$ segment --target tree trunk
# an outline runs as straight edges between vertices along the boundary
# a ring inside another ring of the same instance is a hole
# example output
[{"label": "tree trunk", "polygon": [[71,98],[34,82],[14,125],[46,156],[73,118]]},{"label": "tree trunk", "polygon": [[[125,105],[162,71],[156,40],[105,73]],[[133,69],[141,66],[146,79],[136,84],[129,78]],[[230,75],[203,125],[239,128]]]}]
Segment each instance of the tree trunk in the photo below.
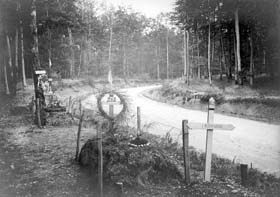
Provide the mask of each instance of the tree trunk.
[{"label": "tree trunk", "polygon": [[[229,38],[228,40],[229,44],[229,55],[228,62],[227,71],[227,75],[228,83],[231,79],[232,81],[232,63],[231,65],[232,61],[232,47],[231,45],[232,39]],[[233,42],[234,44],[234,39]],[[233,49],[234,51],[234,46]],[[234,52],[235,54],[235,51]]]},{"label": "tree trunk", "polygon": [[253,39],[252,34],[251,32],[251,37],[249,38],[250,46],[250,83],[251,87],[253,85],[254,75],[254,65],[253,52],[254,54],[253,47]]},{"label": "tree trunk", "polygon": [[5,86],[5,90],[7,95],[10,95],[10,92],[8,80],[7,67],[6,69],[7,65],[6,67],[6,62],[5,57],[3,58],[4,72]]},{"label": "tree trunk", "polygon": [[[236,8],[235,13],[235,25],[236,41],[236,48],[237,64],[237,69],[238,75],[241,71],[241,64],[240,47],[240,36],[239,27],[239,23],[238,8]],[[239,75],[238,76],[238,80],[239,84],[242,84],[242,82]]]},{"label": "tree trunk", "polygon": [[78,73],[79,78],[80,77],[81,71],[81,67],[82,63],[83,51],[81,47],[80,51],[79,60]]},{"label": "tree trunk", "polygon": [[199,80],[201,76],[199,75],[201,75],[200,71],[201,73],[200,68],[200,56],[199,41],[199,35],[197,31],[197,62],[198,72],[197,75]]},{"label": "tree trunk", "polygon": [[184,75],[186,78],[187,72],[187,62],[186,47],[186,31],[184,28],[183,33],[183,52],[184,56],[183,54],[184,58]]},{"label": "tree trunk", "polygon": [[160,71],[159,58],[159,53],[157,45],[156,48],[156,57],[157,71],[157,80],[160,80]]},{"label": "tree trunk", "polygon": [[109,53],[108,58],[110,66],[111,66],[111,62],[109,61],[111,61],[111,57],[112,43],[112,25],[111,23],[110,32],[109,45]]},{"label": "tree trunk", "polygon": [[7,74],[8,83],[9,83],[11,88],[10,89],[12,94],[15,95],[16,93],[16,80],[13,67],[12,64],[12,53],[11,49],[10,40],[8,35],[6,35],[7,42],[8,58],[8,63],[9,69],[5,68],[8,69],[5,71],[10,72],[10,77],[11,75],[10,81],[8,76]]},{"label": "tree trunk", "polygon": [[126,48],[124,43],[123,48],[123,75],[125,79],[126,77]]},{"label": "tree trunk", "polygon": [[10,72],[10,75],[12,79],[12,81],[14,80],[14,76],[12,64],[12,54],[11,49],[9,36],[7,34],[6,37],[7,44],[8,56],[8,64]]},{"label": "tree trunk", "polygon": [[169,35],[169,31],[167,28],[166,42],[166,54],[167,52],[166,56],[167,60],[166,58],[167,62],[167,69],[166,76],[168,80],[169,78],[169,42],[168,35],[169,37],[168,33]]},{"label": "tree trunk", "polygon": [[48,40],[49,44],[47,45],[49,45],[48,50],[48,61],[49,69],[51,69],[52,65],[52,55],[51,50],[52,50],[51,46],[52,48],[51,43],[51,32],[49,28],[47,29],[48,35]]},{"label": "tree trunk", "polygon": [[234,72],[235,70],[234,74],[235,84],[238,84],[238,77],[239,79],[238,74],[238,68],[237,57],[237,53],[236,40],[234,36],[234,53],[235,57],[234,55],[235,59],[234,58],[235,62],[234,60],[235,65],[235,69]]},{"label": "tree trunk", "polygon": [[213,36],[212,46],[211,57],[212,62],[214,62],[214,57],[215,53],[214,55],[215,51],[215,41]]},{"label": "tree trunk", "polygon": [[23,33],[22,20],[20,20],[20,33],[21,37],[20,35],[21,41],[21,58],[22,74],[23,86],[26,87],[27,85],[26,80],[25,67],[24,52],[24,46]]},{"label": "tree trunk", "polygon": [[113,35],[112,28],[112,22],[110,25],[110,31],[109,46],[109,50],[108,59],[109,73],[110,71],[112,75],[113,73],[112,72],[111,57],[112,43],[112,33]]},{"label": "tree trunk", "polygon": [[208,76],[210,86],[212,84],[211,73],[211,25],[209,21],[208,30]]},{"label": "tree trunk", "polygon": [[[49,69],[51,69],[52,65],[51,54],[52,56],[51,51],[51,32],[49,26],[47,26],[48,41],[48,61]],[[47,10],[47,19],[49,16],[48,7]]]},{"label": "tree trunk", "polygon": [[189,47],[189,31],[186,31],[186,52],[187,68],[187,77],[186,82],[189,86],[190,80],[190,62]]},{"label": "tree trunk", "polygon": [[263,51],[263,72],[266,73],[266,52],[264,48]]},{"label": "tree trunk", "polygon": [[222,67],[224,70],[225,72],[227,69],[227,67],[225,57],[224,45],[223,36],[221,32],[220,42],[221,46],[221,55]]},{"label": "tree trunk", "polygon": [[220,71],[220,80],[224,79],[223,78],[223,74],[222,63],[222,48],[220,43],[219,57],[219,61]]},{"label": "tree trunk", "polygon": [[15,80],[17,83],[18,75],[18,69],[19,71],[18,64],[18,28],[16,28],[15,41],[15,79],[17,80]]},{"label": "tree trunk", "polygon": [[38,45],[38,38],[37,21],[36,4],[36,0],[33,0],[32,3],[32,8],[31,12],[32,20],[32,27],[33,43],[32,48],[33,60],[32,64],[33,70],[33,78],[35,94],[36,98],[35,101],[37,98],[37,86],[38,80],[35,74],[35,70],[42,68],[40,66],[39,54]]},{"label": "tree trunk", "polygon": [[[92,47],[91,36],[91,16],[90,11],[87,16],[88,32],[87,41],[88,45],[87,50],[87,55],[88,67],[89,67],[91,67],[92,61],[91,51]],[[90,10],[92,10],[92,4],[90,4]],[[88,69],[89,72],[89,68]],[[89,73],[88,74],[89,76]]]},{"label": "tree trunk", "polygon": [[70,57],[71,55],[70,66],[70,73],[69,71],[70,76],[68,77],[72,78],[73,77],[74,69],[74,55],[73,42],[72,31],[70,27],[68,27],[69,43],[70,50],[71,54]]}]

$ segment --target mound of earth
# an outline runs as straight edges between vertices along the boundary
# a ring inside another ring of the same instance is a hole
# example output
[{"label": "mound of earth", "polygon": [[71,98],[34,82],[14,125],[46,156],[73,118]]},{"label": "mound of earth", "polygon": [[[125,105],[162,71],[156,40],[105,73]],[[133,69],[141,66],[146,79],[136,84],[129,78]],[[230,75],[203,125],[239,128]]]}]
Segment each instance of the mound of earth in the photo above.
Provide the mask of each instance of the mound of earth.
[{"label": "mound of earth", "polygon": [[[155,146],[151,145],[140,147],[132,147],[129,142],[132,141],[128,131],[123,130],[117,134],[109,133],[103,134],[103,155],[104,177],[113,182],[122,182],[125,184],[130,186],[137,185],[145,186],[146,184],[162,182],[174,179],[178,180],[182,178],[182,168],[179,161],[170,155],[167,151],[160,149]],[[97,138],[92,139],[88,140],[82,148],[79,159],[80,163],[84,166],[89,166],[97,171],[98,167],[98,153],[99,155]]]}]

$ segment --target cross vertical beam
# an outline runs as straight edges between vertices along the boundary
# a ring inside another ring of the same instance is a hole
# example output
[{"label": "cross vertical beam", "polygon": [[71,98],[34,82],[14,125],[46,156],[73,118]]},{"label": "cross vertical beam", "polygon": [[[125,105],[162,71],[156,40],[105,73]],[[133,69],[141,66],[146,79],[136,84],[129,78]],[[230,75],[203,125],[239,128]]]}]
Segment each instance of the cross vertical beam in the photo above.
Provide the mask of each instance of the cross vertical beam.
[{"label": "cross vertical beam", "polygon": [[[213,129],[207,129],[206,146],[205,166],[204,177],[204,181],[210,182],[211,170],[212,149],[213,137]],[[214,98],[211,97],[209,100],[208,108],[208,112],[207,123],[209,124],[213,124],[214,122],[214,116],[215,102]]]}]

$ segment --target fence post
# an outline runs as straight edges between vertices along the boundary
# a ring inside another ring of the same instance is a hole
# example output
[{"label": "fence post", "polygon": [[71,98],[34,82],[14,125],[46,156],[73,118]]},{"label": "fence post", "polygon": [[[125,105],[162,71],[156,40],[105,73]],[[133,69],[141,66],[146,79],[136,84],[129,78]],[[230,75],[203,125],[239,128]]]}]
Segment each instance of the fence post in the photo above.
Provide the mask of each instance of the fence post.
[{"label": "fence post", "polygon": [[123,195],[123,183],[121,182],[117,182],[116,184],[118,187],[118,197],[122,197]]},{"label": "fence post", "polygon": [[[211,170],[212,149],[213,137],[213,129],[207,129],[206,146],[205,166],[204,177],[204,181],[210,182]],[[209,100],[208,108],[208,112],[207,123],[209,124],[213,124],[214,122],[214,117],[215,101],[213,97],[212,96]]]},{"label": "fence post", "polygon": [[184,167],[185,181],[186,183],[190,183],[190,164],[189,147],[189,132],[187,124],[188,124],[188,120],[183,120],[182,123],[182,128],[183,144],[183,149],[184,163]]},{"label": "fence post", "polygon": [[79,103],[80,117],[78,129],[77,138],[77,140],[76,155],[75,160],[78,161],[79,159],[79,151],[80,147],[79,149],[80,136],[82,124],[84,115],[84,111],[82,111],[81,99],[80,101],[79,99]]},{"label": "fence post", "polygon": [[103,155],[102,138],[102,132],[101,127],[99,128],[97,128],[98,145],[99,154],[97,155],[99,156],[98,163],[98,179],[99,187],[100,197],[103,197]]},{"label": "fence post", "polygon": [[72,105],[72,97],[70,95],[69,100],[69,104],[68,113],[70,113],[71,115],[72,111],[71,109]]},{"label": "fence post", "polygon": [[141,113],[140,108],[141,107],[137,106],[137,136],[140,136],[141,134]]},{"label": "fence post", "polygon": [[243,186],[247,186],[248,172],[248,165],[246,164],[240,164],[241,174],[241,185]]}]

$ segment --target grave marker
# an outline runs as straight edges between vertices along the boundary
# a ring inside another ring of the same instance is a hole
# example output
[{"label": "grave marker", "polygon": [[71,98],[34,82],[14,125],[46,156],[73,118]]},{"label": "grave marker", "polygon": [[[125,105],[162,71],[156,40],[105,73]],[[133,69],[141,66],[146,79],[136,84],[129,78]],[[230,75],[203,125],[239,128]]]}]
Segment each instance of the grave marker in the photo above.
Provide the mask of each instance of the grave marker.
[{"label": "grave marker", "polygon": [[214,117],[215,101],[212,97],[209,99],[208,110],[207,123],[190,123],[186,120],[183,121],[183,142],[185,170],[186,182],[190,178],[186,177],[190,175],[186,172],[189,171],[189,165],[190,163],[188,153],[188,143],[188,133],[189,133],[188,129],[205,129],[207,130],[206,143],[206,149],[205,164],[204,177],[204,181],[210,182],[211,170],[212,150],[213,137],[213,133],[214,129],[219,130],[233,130],[235,127],[231,124],[214,124]]}]

